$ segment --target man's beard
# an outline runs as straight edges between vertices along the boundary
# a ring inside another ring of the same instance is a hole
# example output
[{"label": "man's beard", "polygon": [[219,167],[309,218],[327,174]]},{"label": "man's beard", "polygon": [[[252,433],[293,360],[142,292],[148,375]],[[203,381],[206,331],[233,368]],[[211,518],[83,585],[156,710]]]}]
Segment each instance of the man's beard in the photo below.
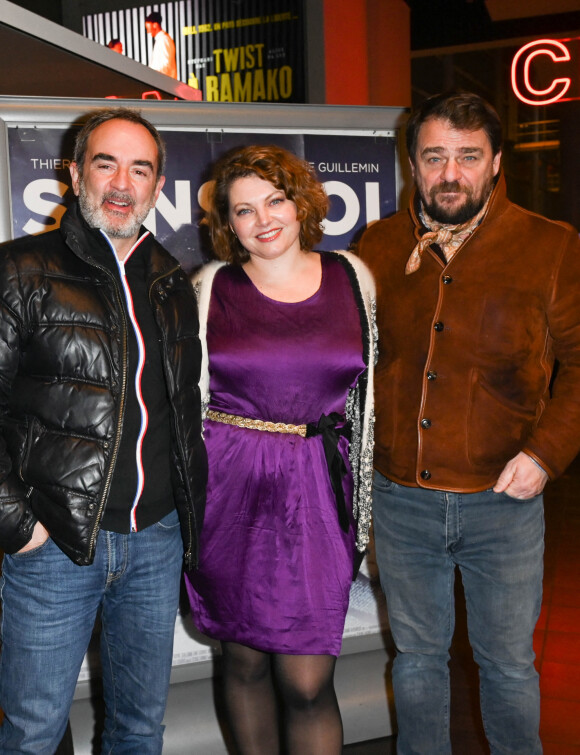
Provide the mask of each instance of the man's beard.
[{"label": "man's beard", "polygon": [[83,179],[80,180],[78,201],[82,216],[91,227],[101,229],[111,238],[125,239],[136,236],[151,207],[145,208],[138,213],[134,211],[132,215],[126,216],[120,213],[117,222],[115,222],[115,213],[105,212],[102,205],[107,199],[126,203],[135,208],[135,200],[129,195],[112,191],[104,193],[99,204],[93,203],[87,194]]},{"label": "man's beard", "polygon": [[[444,182],[432,188],[429,193],[429,201],[421,194],[424,209],[431,218],[437,222],[449,225],[457,225],[467,222],[476,216],[484,206],[493,188],[493,177],[484,188],[479,196],[475,197],[471,188],[461,186],[459,182]],[[466,195],[465,203],[458,207],[447,206],[436,203],[436,198],[439,193],[455,193],[460,192]]]}]

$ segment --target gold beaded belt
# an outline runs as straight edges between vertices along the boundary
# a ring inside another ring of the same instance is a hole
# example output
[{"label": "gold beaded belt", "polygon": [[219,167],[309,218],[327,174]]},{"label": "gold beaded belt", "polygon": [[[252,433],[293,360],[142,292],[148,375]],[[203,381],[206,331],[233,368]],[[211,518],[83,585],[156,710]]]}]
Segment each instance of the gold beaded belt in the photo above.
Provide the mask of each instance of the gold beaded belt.
[{"label": "gold beaded belt", "polygon": [[337,424],[343,422],[341,415],[333,412],[328,416],[322,414],[318,422],[299,425],[280,423],[248,418],[208,409],[206,415],[209,420],[249,429],[270,432],[299,435],[305,438],[321,435],[332,488],[335,495],[337,505],[339,522],[343,531],[348,532],[350,521],[347,512],[342,480],[347,470],[343,459],[338,449],[339,436],[346,436],[350,441],[350,422],[345,423],[342,427],[336,428]]},{"label": "gold beaded belt", "polygon": [[306,438],[307,432],[307,424],[298,425],[252,419],[209,409],[207,412],[207,418],[213,421],[244,428],[268,432],[299,435]]}]

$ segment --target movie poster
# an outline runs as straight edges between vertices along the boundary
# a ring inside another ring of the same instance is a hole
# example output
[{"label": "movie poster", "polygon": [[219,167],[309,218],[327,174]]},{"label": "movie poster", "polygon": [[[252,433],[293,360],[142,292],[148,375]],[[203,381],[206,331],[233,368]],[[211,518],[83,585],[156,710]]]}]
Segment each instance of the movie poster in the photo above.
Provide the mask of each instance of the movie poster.
[{"label": "movie poster", "polygon": [[[275,144],[294,152],[311,164],[330,198],[330,209],[324,224],[324,236],[318,248],[327,251],[352,248],[370,223],[396,211],[396,139],[394,135],[372,133],[292,133],[280,131],[263,133],[237,131],[221,132],[161,129],[167,148],[166,182],[155,206],[144,223],[189,273],[212,257],[206,232],[199,224],[203,213],[204,188],[209,180],[213,162],[230,149],[249,144]],[[74,199],[68,167],[71,161],[74,132],[40,126],[33,129],[9,129],[12,224],[14,237],[45,232],[57,227],[68,204]]]},{"label": "movie poster", "polygon": [[204,8],[196,2],[195,23],[184,31],[190,42],[190,75],[194,77],[202,91],[204,100],[228,102],[305,102],[303,22],[300,0],[251,0],[237,3],[233,1],[219,4],[207,3]]},{"label": "movie poster", "polygon": [[162,27],[175,41],[178,78],[193,87],[201,89],[203,100],[226,102],[275,102],[296,103],[305,102],[304,37],[303,0],[222,0],[218,3],[207,0],[177,0],[173,2],[154,3],[130,9],[91,14],[83,17],[83,35],[106,46],[112,40],[120,40],[124,54],[146,65],[150,63],[154,41],[146,32],[145,17],[152,11],[160,12],[162,19]]}]

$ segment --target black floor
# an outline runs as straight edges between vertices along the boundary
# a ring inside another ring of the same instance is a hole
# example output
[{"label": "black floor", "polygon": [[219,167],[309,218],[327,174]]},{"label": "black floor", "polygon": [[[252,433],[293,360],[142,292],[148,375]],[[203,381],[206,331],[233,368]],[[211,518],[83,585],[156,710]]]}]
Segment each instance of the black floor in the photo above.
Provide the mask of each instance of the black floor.
[{"label": "black floor", "polygon": [[395,737],[390,737],[348,745],[343,748],[343,755],[395,755],[396,751],[395,742]]}]

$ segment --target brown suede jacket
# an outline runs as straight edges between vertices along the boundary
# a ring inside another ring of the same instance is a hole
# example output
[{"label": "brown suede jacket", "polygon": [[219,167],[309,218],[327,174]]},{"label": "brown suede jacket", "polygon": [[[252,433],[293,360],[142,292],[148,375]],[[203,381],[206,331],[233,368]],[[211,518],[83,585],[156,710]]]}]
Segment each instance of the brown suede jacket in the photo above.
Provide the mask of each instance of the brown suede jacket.
[{"label": "brown suede jacket", "polygon": [[[379,361],[375,375],[376,395],[375,467],[385,476],[403,485],[462,492],[482,491],[493,486],[507,461],[523,449],[554,478],[561,474],[580,449],[580,242],[577,231],[567,224],[551,221],[511,203],[506,196],[505,180],[501,174],[482,222],[447,266],[431,247],[424,252],[421,266],[414,274],[404,275],[407,259],[424,230],[418,218],[415,195],[408,210],[370,226],[361,241],[358,252],[374,273],[377,287],[377,321],[379,332]],[[555,360],[559,364],[551,386]]]}]

